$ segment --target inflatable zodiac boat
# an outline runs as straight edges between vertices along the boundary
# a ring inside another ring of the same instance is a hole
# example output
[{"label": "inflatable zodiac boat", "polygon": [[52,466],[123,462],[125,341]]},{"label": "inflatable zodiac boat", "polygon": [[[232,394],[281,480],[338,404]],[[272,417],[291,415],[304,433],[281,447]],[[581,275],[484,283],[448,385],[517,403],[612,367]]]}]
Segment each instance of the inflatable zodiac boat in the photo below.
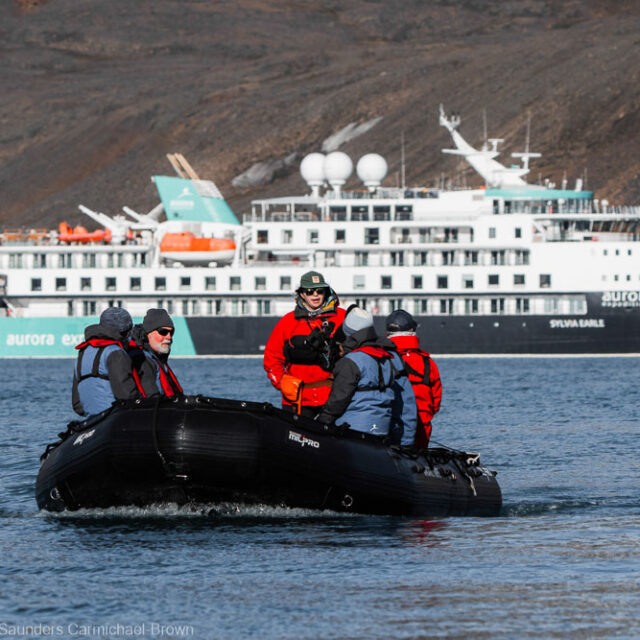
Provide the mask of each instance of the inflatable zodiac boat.
[{"label": "inflatable zodiac boat", "polygon": [[159,398],[116,403],[111,409],[82,422],[72,422],[57,442],[46,447],[36,484],[37,507],[51,511],[165,503],[194,504],[236,503],[273,505],[363,513],[426,516],[496,516],[503,500],[494,473],[481,466],[478,455],[438,447],[424,451],[390,445],[379,437],[324,425],[266,404],[213,398],[188,396],[174,399]]}]

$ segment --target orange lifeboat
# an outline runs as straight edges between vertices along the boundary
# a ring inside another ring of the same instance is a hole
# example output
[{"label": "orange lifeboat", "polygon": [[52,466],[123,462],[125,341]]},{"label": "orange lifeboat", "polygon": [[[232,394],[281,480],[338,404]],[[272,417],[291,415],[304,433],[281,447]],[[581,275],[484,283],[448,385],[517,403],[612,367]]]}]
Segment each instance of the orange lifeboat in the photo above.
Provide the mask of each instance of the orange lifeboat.
[{"label": "orange lifeboat", "polygon": [[59,231],[58,238],[60,242],[69,243],[81,243],[110,242],[111,238],[111,231],[108,229],[99,230],[92,232],[88,232],[86,228],[81,226],[77,226],[73,228],[66,222],[59,223]]},{"label": "orange lifeboat", "polygon": [[160,246],[160,251],[163,258],[184,263],[207,263],[212,262],[223,263],[230,262],[233,258],[236,246],[234,240],[227,238],[209,238],[197,237],[190,232],[171,233],[164,233]]}]

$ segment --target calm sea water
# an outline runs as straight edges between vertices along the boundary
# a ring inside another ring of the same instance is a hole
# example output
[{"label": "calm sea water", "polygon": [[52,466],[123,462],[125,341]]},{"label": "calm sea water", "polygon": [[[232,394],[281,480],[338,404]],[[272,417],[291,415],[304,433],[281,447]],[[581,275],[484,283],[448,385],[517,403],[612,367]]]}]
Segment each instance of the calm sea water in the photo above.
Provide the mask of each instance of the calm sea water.
[{"label": "calm sea water", "polygon": [[[119,638],[131,637],[254,638],[640,638],[640,488],[638,358],[507,359],[440,359],[445,392],[443,408],[434,425],[434,439],[457,448],[481,452],[484,465],[497,470],[504,495],[503,513],[495,519],[416,519],[329,514],[231,505],[212,513],[167,508],[150,510],[110,510],[59,516],[38,513],[33,495],[39,455],[70,418],[71,360],[0,360],[0,417],[0,637]],[[189,392],[278,402],[256,359],[175,360],[176,372]]]}]

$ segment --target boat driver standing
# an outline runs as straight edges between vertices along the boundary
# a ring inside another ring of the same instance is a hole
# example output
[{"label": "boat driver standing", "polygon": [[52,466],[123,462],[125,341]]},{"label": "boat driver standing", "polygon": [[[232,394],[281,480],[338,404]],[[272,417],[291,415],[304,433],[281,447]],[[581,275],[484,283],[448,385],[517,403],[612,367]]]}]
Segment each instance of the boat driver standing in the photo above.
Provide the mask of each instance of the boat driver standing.
[{"label": "boat driver standing", "polygon": [[172,337],[175,331],[174,323],[166,310],[158,308],[148,310],[141,325],[136,325],[133,332],[133,338],[139,349],[131,351],[135,369],[146,397],[162,395],[169,397],[183,394],[183,390],[168,362],[172,344]]},{"label": "boat driver standing", "polygon": [[315,417],[329,397],[332,381],[331,371],[338,352],[333,337],[344,318],[345,311],[338,306],[339,302],[337,295],[325,280],[322,274],[311,270],[302,276],[296,294],[296,307],[278,321],[267,342],[264,355],[264,368],[272,384],[281,391],[283,408],[311,417]]}]

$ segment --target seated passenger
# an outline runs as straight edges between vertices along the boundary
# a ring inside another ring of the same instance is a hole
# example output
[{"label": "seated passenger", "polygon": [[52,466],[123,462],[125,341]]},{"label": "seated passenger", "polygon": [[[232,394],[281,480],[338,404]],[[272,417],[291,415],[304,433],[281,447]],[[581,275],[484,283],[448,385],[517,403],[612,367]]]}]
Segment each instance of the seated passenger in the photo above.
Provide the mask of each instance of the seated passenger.
[{"label": "seated passenger", "polygon": [[324,424],[348,425],[350,429],[380,436],[391,435],[393,440],[407,446],[413,446],[417,421],[416,401],[413,391],[404,371],[403,363],[393,344],[385,338],[378,338],[374,328],[372,315],[359,307],[353,307],[347,314],[342,325],[342,331],[345,337],[341,344],[342,358],[335,364],[333,385],[328,399],[318,418]]},{"label": "seated passenger", "polygon": [[168,363],[168,359],[171,349],[172,339],[175,329],[174,324],[169,314],[163,309],[149,309],[144,317],[142,325],[136,325],[134,332],[137,346],[141,348],[141,352],[132,351],[132,355],[139,380],[146,397],[162,395],[169,397],[183,394],[182,388]]},{"label": "seated passenger", "polygon": [[141,398],[144,394],[134,378],[132,361],[126,350],[128,332],[132,329],[132,320],[130,314],[124,308],[110,307],[101,313],[99,324],[88,326],[85,330],[85,341],[75,347],[79,352],[75,370],[72,391],[72,403],[74,411],[82,416],[94,415],[109,408],[115,400]]},{"label": "seated passenger", "polygon": [[399,309],[390,314],[386,320],[386,330],[387,336],[395,345],[405,364],[405,369],[414,391],[417,403],[418,413],[418,428],[416,432],[415,446],[427,449],[432,430],[432,418],[440,409],[442,393],[442,386],[438,368],[428,352],[421,349],[416,332],[417,324],[411,314],[403,310]]}]

